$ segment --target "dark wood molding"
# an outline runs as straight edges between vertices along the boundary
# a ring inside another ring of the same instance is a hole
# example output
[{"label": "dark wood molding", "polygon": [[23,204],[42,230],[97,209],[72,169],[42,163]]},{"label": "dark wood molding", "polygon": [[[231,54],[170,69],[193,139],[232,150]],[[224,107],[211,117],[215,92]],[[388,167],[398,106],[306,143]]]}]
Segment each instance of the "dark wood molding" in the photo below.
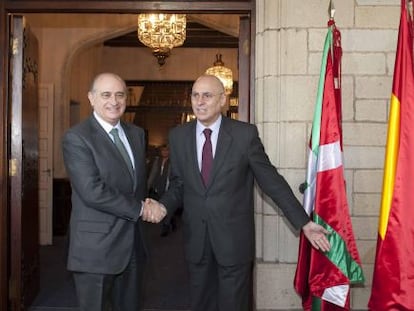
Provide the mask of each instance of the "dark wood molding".
[{"label": "dark wood molding", "polygon": [[256,66],[255,68],[256,51],[255,47],[256,47],[256,11],[255,5],[252,9],[250,16],[249,14],[250,20],[250,36],[249,34],[250,42],[250,49],[249,62],[248,66],[249,66],[248,70],[250,70],[249,80],[250,82],[248,86],[250,98],[249,99],[249,111],[250,109],[249,117],[246,121],[250,123],[255,123],[255,93],[256,95],[255,86],[255,72]]},{"label": "dark wood molding", "polygon": [[249,85],[254,83],[251,78],[250,66],[251,58],[251,33],[250,16],[240,17],[240,34],[238,40],[239,40],[238,59],[239,63],[238,65],[239,73],[239,77],[249,77],[249,79],[239,79],[239,116],[238,114],[239,119],[246,122],[250,122],[250,90]]},{"label": "dark wood molding", "polygon": [[7,111],[7,87],[6,83],[8,70],[7,63],[8,48],[7,41],[8,26],[7,25],[7,16],[5,12],[5,4],[1,0],[0,5],[0,50],[3,51],[3,56],[0,61],[0,100],[1,98],[0,111],[1,122],[0,129],[0,189],[1,193],[0,198],[0,310],[8,310],[8,263],[9,253],[8,242],[9,238],[8,231],[8,194],[8,156],[7,133],[8,124]]},{"label": "dark wood molding", "polygon": [[83,13],[111,13],[115,12],[124,13],[135,13],[138,11],[151,11],[155,10],[188,12],[199,13],[245,13],[252,10],[254,4],[254,0],[248,1],[95,1],[88,0],[80,1],[32,0],[5,0],[5,9],[16,13],[20,12],[31,13],[41,12],[44,13],[51,12],[68,13],[72,12]]}]

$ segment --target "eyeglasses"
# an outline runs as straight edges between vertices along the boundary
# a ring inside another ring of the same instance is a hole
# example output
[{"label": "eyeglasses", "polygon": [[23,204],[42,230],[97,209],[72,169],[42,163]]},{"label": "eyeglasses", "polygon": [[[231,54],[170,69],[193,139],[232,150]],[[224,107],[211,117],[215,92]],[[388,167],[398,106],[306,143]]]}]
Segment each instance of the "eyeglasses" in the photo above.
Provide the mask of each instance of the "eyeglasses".
[{"label": "eyeglasses", "polygon": [[197,101],[201,99],[207,101],[212,99],[213,97],[218,96],[223,94],[225,92],[217,93],[219,94],[214,94],[209,92],[197,93],[199,92],[194,92],[192,93],[191,94],[191,99]]},{"label": "eyeglasses", "polygon": [[109,99],[114,95],[116,100],[124,100],[126,97],[126,93],[122,92],[110,93],[112,92],[101,92],[103,93],[99,93],[100,97],[104,100],[108,100]]}]

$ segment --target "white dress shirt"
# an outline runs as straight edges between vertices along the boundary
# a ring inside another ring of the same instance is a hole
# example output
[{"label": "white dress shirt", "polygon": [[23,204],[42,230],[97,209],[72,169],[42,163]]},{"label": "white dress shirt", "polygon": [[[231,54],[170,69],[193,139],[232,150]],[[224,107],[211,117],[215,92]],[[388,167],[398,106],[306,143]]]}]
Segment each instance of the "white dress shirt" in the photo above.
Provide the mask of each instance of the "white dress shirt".
[{"label": "white dress shirt", "polygon": [[94,111],[94,116],[97,120],[98,122],[104,129],[107,133],[113,142],[115,140],[110,132],[113,128],[117,128],[119,136],[127,151],[134,169],[135,169],[135,166],[134,159],[131,147],[124,131],[119,122],[114,126],[110,124],[104,120],[95,112]]}]

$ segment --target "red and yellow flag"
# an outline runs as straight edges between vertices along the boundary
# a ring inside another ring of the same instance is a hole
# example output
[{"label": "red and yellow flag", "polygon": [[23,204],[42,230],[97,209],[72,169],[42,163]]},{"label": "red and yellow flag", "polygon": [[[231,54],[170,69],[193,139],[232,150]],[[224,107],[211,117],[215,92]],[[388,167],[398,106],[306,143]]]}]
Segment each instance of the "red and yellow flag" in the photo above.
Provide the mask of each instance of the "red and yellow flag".
[{"label": "red and yellow flag", "polygon": [[402,311],[414,310],[414,85],[412,20],[405,0],[401,0],[401,13],[392,92],[390,106],[387,143],[386,148],[381,207],[379,221],[377,245],[371,295],[369,302],[369,309],[373,311],[386,311],[395,310]]},{"label": "red and yellow flag", "polygon": [[346,194],[343,161],[342,134],[341,89],[340,68],[342,52],[340,44],[340,33],[333,20],[330,20],[323,53],[321,70],[311,135],[307,174],[306,187],[304,194],[304,207],[308,214],[312,216],[314,221],[328,230],[331,247],[329,252],[323,253],[313,248],[301,232],[297,270],[294,282],[295,289],[301,296],[304,310],[320,311],[349,310],[350,306],[350,285],[364,281],[360,260],[353,234]]}]

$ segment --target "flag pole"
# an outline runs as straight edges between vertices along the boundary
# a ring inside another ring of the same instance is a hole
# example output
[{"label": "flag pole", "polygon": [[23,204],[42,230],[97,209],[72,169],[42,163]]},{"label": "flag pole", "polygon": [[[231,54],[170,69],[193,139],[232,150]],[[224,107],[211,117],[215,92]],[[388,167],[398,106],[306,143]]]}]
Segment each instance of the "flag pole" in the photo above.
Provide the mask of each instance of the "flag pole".
[{"label": "flag pole", "polygon": [[330,0],[329,2],[328,11],[328,15],[332,21],[333,18],[334,19],[335,12],[335,8],[334,5],[333,0]]}]

